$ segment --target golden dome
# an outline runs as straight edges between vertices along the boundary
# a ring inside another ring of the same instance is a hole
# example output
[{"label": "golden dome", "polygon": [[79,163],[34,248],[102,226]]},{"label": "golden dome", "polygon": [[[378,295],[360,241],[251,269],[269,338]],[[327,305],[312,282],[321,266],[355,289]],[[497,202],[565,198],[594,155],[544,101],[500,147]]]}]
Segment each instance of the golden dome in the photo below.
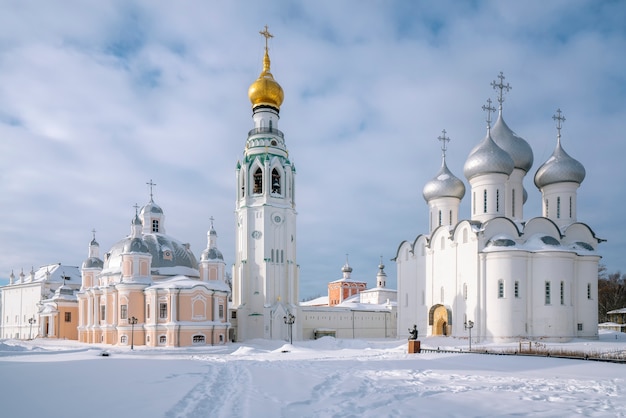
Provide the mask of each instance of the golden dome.
[{"label": "golden dome", "polygon": [[266,48],[263,63],[263,70],[257,79],[249,86],[248,95],[252,105],[253,109],[258,106],[267,105],[279,109],[283,101],[284,97],[283,89],[274,79],[270,71],[270,60],[267,47]]}]

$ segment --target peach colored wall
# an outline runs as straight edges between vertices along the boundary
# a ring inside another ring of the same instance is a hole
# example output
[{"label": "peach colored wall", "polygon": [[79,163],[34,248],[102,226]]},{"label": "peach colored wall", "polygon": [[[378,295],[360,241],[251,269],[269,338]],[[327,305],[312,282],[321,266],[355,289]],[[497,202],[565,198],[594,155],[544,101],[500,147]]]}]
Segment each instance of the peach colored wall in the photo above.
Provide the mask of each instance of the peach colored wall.
[{"label": "peach colored wall", "polygon": [[[72,307],[59,307],[59,313],[58,317],[59,325],[59,338],[64,338],[72,340],[78,340],[78,309],[77,305]],[[70,322],[65,322],[65,314],[67,311],[70,315]]]}]

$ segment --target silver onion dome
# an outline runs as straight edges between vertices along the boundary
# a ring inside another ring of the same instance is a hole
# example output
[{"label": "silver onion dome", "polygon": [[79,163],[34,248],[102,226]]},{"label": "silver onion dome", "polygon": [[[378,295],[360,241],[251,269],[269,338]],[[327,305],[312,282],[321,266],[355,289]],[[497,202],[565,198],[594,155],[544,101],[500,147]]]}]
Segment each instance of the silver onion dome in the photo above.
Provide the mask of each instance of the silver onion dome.
[{"label": "silver onion dome", "polygon": [[144,214],[148,213],[159,214],[163,214],[163,211],[160,206],[158,206],[151,198],[150,202],[141,208],[140,215],[143,217]]},{"label": "silver onion dome", "polygon": [[103,265],[103,261],[100,258],[96,257],[89,257],[82,263],[82,267],[83,269],[90,268],[97,268],[102,269]]},{"label": "silver onion dome", "polygon": [[463,198],[465,194],[465,187],[464,183],[450,172],[444,158],[442,161],[442,165],[436,176],[428,182],[426,184],[423,189],[423,197],[428,202],[433,199],[444,197],[451,197],[459,199]]},{"label": "silver onion dome", "polygon": [[[181,267],[197,270],[198,266],[197,261],[194,255],[191,251],[188,245],[166,235],[157,233],[150,233],[137,237],[129,236],[119,241],[111,247],[105,258],[104,267],[105,271],[112,273],[121,271],[121,255],[126,252],[133,251],[144,250],[152,255],[151,266],[152,270]],[[171,274],[175,274],[175,270]]]},{"label": "silver onion dome", "polygon": [[510,155],[496,144],[488,131],[486,136],[470,153],[464,165],[464,174],[467,179],[470,180],[477,176],[492,173],[500,173],[509,175],[513,172],[514,166],[514,162]]},{"label": "silver onion dome", "polygon": [[566,182],[572,182],[580,184],[584,180],[586,173],[584,166],[578,161],[568,155],[562,147],[560,137],[557,141],[557,145],[551,157],[543,164],[539,167],[535,175],[534,180],[535,185],[540,189],[551,184]]},{"label": "silver onion dome", "polygon": [[510,155],[514,162],[514,167],[523,170],[524,172],[528,172],[532,166],[534,159],[532,150],[530,146],[526,141],[511,130],[505,122],[500,112],[497,120],[491,129],[491,134],[492,138],[496,144]]},{"label": "silver onion dome", "polygon": [[200,260],[203,261],[220,260],[224,261],[223,254],[217,248],[207,248],[202,252]]}]

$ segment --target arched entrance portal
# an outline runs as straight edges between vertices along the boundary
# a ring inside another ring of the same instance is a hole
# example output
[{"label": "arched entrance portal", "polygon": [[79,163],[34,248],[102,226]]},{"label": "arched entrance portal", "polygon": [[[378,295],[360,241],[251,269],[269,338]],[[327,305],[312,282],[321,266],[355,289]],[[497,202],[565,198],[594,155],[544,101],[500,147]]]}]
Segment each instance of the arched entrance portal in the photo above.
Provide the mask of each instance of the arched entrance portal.
[{"label": "arched entrance portal", "polygon": [[445,336],[450,335],[451,327],[452,323],[451,316],[451,312],[448,308],[443,305],[438,304],[430,308],[429,315],[429,324],[431,327],[431,335],[440,335]]}]

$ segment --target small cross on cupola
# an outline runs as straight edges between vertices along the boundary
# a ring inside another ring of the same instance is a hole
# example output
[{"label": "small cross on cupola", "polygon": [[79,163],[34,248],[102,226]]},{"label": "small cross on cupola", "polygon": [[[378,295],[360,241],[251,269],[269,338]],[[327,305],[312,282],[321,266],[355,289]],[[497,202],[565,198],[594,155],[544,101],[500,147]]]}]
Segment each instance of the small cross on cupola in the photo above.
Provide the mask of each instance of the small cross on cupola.
[{"label": "small cross on cupola", "polygon": [[562,112],[559,107],[556,112],[556,114],[551,117],[558,123],[556,124],[557,130],[557,138],[560,142],[561,135],[562,123],[566,120],[564,116],[562,116]]},{"label": "small cross on cupola", "polygon": [[504,100],[504,95],[505,91],[508,92],[512,88],[508,82],[507,82],[506,86],[503,82],[505,78],[501,70],[497,78],[499,78],[499,82],[492,81],[491,85],[495,90],[499,90],[497,99],[499,103],[499,111],[502,112],[502,104]]},{"label": "small cross on cupola", "polygon": [[486,118],[488,130],[489,129],[491,128],[491,113],[496,111],[496,110],[492,105],[492,101],[489,97],[487,100],[487,105],[482,105],[482,110],[487,112],[487,120]]}]

